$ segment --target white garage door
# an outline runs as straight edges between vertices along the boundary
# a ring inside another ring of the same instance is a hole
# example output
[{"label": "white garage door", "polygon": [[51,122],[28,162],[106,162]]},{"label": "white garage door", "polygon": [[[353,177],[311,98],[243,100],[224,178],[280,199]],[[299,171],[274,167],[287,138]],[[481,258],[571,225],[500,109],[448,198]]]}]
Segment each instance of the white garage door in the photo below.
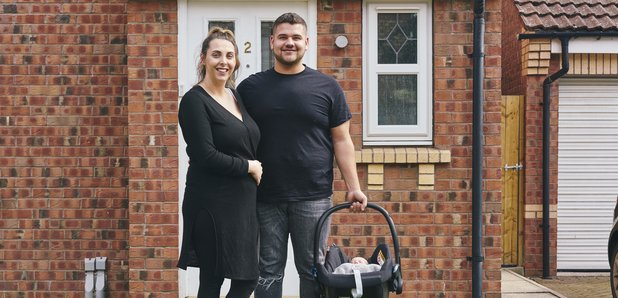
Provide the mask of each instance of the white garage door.
[{"label": "white garage door", "polygon": [[558,217],[557,270],[600,270],[609,269],[607,258],[607,242],[612,223],[612,216],[618,193],[618,80],[573,80],[561,79],[559,90],[558,184]]}]

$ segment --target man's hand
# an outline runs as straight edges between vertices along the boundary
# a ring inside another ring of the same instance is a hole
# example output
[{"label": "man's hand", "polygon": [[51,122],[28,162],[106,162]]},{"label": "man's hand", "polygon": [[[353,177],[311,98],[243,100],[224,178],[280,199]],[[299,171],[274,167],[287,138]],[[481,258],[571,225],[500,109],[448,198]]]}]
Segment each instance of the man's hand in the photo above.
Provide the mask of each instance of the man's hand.
[{"label": "man's hand", "polygon": [[350,211],[354,212],[358,212],[365,211],[366,205],[367,207],[367,202],[368,200],[365,194],[360,190],[353,190],[355,191],[350,191],[346,193],[346,201],[351,202],[352,204],[350,208]]}]

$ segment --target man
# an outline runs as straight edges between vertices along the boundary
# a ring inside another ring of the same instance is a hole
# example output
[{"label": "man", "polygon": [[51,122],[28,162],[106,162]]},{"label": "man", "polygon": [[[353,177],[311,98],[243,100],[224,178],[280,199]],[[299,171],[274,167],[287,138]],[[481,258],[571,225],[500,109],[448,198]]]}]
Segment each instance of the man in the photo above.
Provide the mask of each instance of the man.
[{"label": "man", "polygon": [[[270,39],[270,46],[275,57],[274,68],[252,75],[237,87],[247,109],[260,128],[262,136],[257,155],[263,166],[264,172],[258,191],[257,209],[260,226],[260,277],[255,293],[255,298],[282,297],[282,282],[286,260],[288,233],[291,238],[294,251],[295,264],[300,277],[300,298],[319,297],[319,286],[312,276],[314,229],[319,218],[331,205],[333,173],[333,155],[347,185],[346,199],[352,203],[351,210],[355,212],[363,211],[367,204],[367,198],[361,190],[357,175],[354,148],[349,132],[349,121],[351,117],[342,89],[334,79],[304,65],[302,59],[308,46],[307,27],[305,21],[295,13],[285,13],[274,22]],[[326,241],[327,233],[323,233],[322,241]]]}]

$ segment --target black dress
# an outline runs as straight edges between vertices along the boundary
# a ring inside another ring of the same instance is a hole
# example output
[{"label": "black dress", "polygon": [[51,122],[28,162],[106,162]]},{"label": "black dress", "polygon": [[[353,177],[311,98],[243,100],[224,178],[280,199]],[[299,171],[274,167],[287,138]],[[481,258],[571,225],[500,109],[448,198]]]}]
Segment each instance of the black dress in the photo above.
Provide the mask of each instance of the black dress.
[{"label": "black dress", "polygon": [[[245,280],[258,278],[258,224],[256,214],[256,182],[248,173],[248,160],[256,160],[256,150],[260,136],[259,130],[256,124],[248,114],[238,94],[234,91],[243,120],[237,118],[217,102],[201,86],[195,86],[183,96],[179,108],[179,121],[187,148],[189,161],[184,198],[182,209],[184,221],[182,246],[178,267],[184,269],[188,266],[197,267],[205,262],[203,257],[199,263],[195,250],[196,242],[207,243],[215,253],[207,268],[199,268],[219,277]],[[214,229],[195,225],[196,221],[204,222],[205,216]]]}]

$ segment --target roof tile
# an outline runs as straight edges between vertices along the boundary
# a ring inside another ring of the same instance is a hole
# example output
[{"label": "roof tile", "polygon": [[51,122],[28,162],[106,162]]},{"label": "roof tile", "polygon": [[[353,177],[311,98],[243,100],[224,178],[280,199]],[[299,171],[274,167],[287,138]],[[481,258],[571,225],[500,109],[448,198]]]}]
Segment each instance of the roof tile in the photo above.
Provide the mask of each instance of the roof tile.
[{"label": "roof tile", "polygon": [[618,31],[618,0],[513,0],[527,29],[532,30],[578,31]]}]

